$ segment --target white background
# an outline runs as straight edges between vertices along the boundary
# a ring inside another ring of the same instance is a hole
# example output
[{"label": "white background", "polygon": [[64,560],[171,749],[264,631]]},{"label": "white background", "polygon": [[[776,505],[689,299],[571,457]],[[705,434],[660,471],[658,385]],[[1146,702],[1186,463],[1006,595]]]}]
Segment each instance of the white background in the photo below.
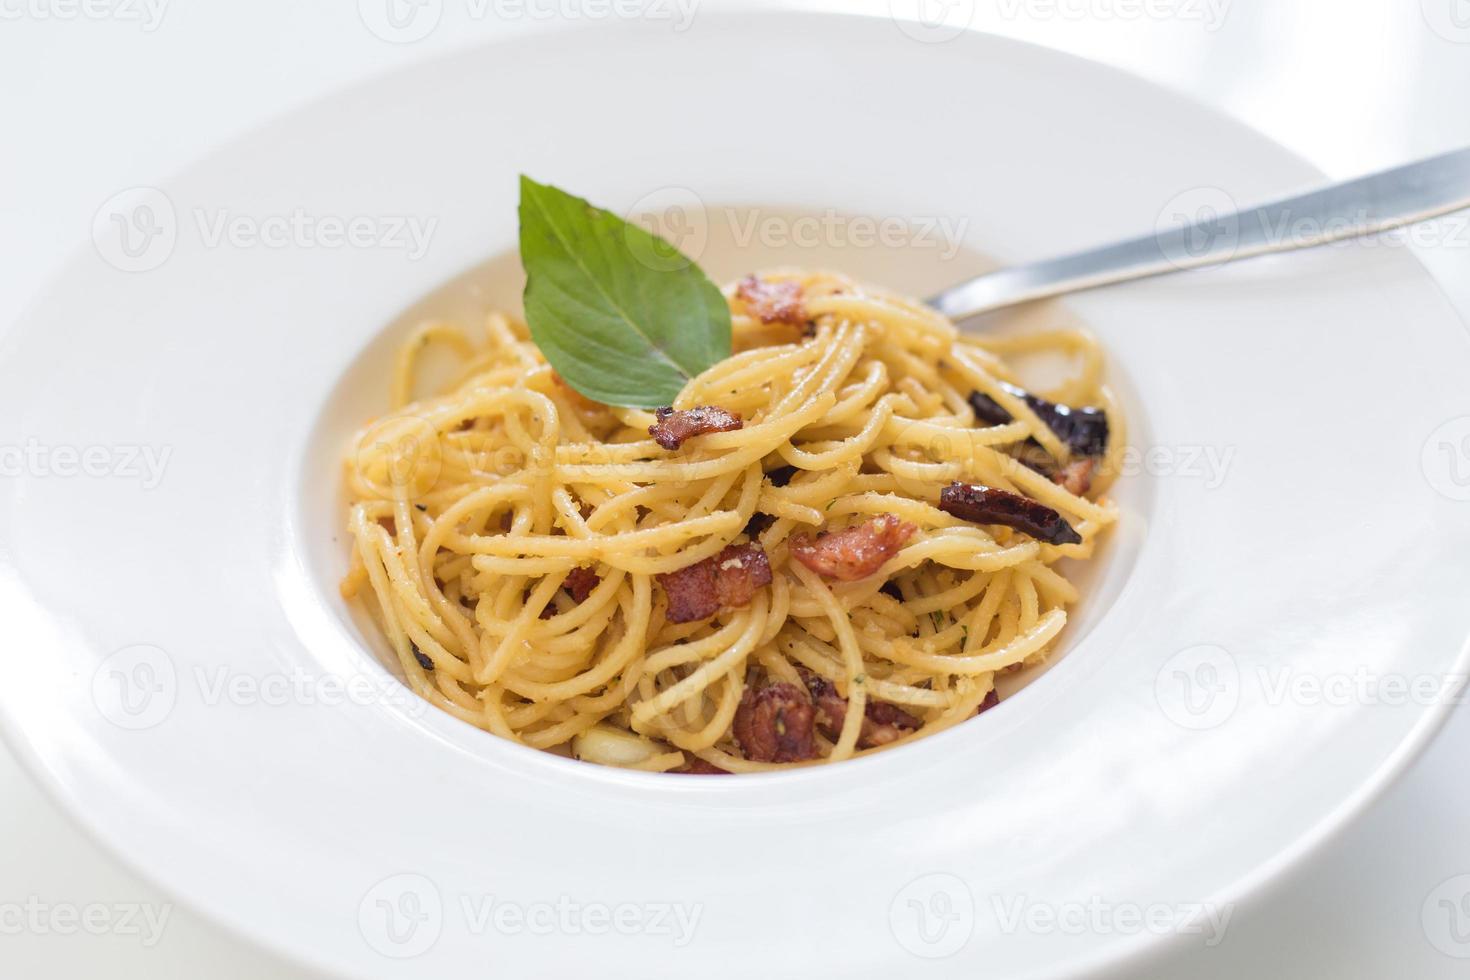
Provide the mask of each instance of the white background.
[{"label": "white background", "polygon": [[[544,25],[531,16],[474,18],[465,0],[445,0],[439,29],[415,44],[389,45],[365,28],[356,0],[220,2],[197,0],[0,0],[0,270],[0,325],[8,325],[67,252],[86,244],[93,213],[113,192],[158,181],[219,144],[280,113],[380,71]],[[893,0],[896,7],[943,3],[978,27],[1108,62],[1210,103],[1262,130],[1337,178],[1470,143],[1470,0]],[[1434,949],[1421,924],[1421,910],[1436,885],[1470,871],[1470,786],[1463,759],[1470,742],[1470,710],[1460,706],[1428,755],[1355,825],[1287,878],[1235,909],[1223,943],[1212,949],[1178,948],[1148,967],[1147,976],[1173,979],[1250,977],[1463,978],[1470,974],[1470,959],[1455,960]],[[308,976],[176,907],[158,944],[146,948],[136,936],[0,932],[0,977],[223,978]],[[0,903],[169,903],[75,830],[4,751],[0,752]],[[1417,251],[1470,320],[1470,230]],[[847,0],[824,5],[888,16],[890,0]],[[524,11],[578,10],[578,0],[524,0]],[[704,10],[738,5],[718,0],[682,0]],[[1153,216],[1140,215],[1138,228],[1119,228],[1119,236],[1147,231]],[[956,93],[956,125],[964,125],[962,94]]]}]

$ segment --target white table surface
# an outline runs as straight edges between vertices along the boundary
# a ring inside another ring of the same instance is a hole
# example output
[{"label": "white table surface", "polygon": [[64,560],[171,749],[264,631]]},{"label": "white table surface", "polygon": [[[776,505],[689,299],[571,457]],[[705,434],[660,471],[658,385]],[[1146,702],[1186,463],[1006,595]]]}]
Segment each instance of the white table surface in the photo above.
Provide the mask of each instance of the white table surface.
[{"label": "white table surface", "polygon": [[[539,25],[528,15],[512,21],[470,15],[486,4],[444,0],[440,27],[418,43],[390,45],[367,30],[355,2],[155,0],[0,0],[0,269],[0,329],[6,329],[50,270],[87,238],[94,210],[112,193],[174,172],[219,143],[285,110],[375,73]],[[973,15],[974,26],[1105,61],[1208,102],[1255,126],[1334,176],[1350,175],[1470,142],[1470,0],[892,0],[898,7],[922,2]],[[1460,706],[1429,753],[1353,826],[1286,878],[1238,907],[1218,947],[1167,950],[1140,975],[1161,978],[1465,978],[1470,961],[1445,955],[1434,942],[1470,957],[1470,944],[1456,947],[1448,923],[1426,930],[1420,914],[1438,885],[1470,871],[1470,788],[1461,754],[1470,746],[1470,709]],[[0,978],[304,978],[310,976],[203,920],[136,877],[74,828],[4,750],[0,753]],[[129,930],[64,935],[56,928],[15,927],[24,908],[96,905],[140,905],[168,918],[155,941]],[[1470,228],[1460,227],[1418,253],[1470,322]],[[888,14],[889,0],[835,0],[829,6]],[[524,0],[527,11],[579,10],[579,0]],[[719,0],[682,0],[701,10],[740,5]],[[1470,938],[1469,895],[1459,927]]]}]

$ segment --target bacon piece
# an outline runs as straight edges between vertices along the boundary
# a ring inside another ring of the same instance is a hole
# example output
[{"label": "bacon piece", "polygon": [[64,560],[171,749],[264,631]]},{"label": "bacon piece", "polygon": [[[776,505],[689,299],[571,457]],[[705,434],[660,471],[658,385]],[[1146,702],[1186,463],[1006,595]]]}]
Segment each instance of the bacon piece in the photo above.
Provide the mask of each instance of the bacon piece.
[{"label": "bacon piece", "polygon": [[708,619],[723,608],[743,607],[751,601],[757,589],[770,584],[772,575],[768,556],[757,543],[728,546],[717,555],[673,572],[659,574],[658,578],[668,597],[667,620],[672,623],[684,623]]},{"label": "bacon piece", "polygon": [[997,524],[1011,527],[1053,545],[1081,543],[1082,538],[1058,512],[1032,499],[1007,491],[984,486],[955,482],[941,491],[939,506],[941,510],[967,521],[984,524]]},{"label": "bacon piece", "polygon": [[807,534],[794,535],[790,542],[790,555],[811,570],[826,577],[846,581],[855,581],[871,575],[899,550],[917,529],[913,524],[901,520],[893,514],[883,514],[867,522],[830,533],[822,533],[814,540]]},{"label": "bacon piece", "polygon": [[432,659],[421,651],[416,645],[411,643],[411,651],[418,664],[426,671],[432,671],[436,668]]},{"label": "bacon piece", "polygon": [[1091,488],[1092,478],[1097,462],[1096,457],[1086,457],[1078,459],[1074,459],[1052,476],[1052,480],[1076,496],[1084,496]]},{"label": "bacon piece", "polygon": [[999,704],[1000,699],[997,690],[992,688],[977,707],[976,712],[976,717]]},{"label": "bacon piece", "polygon": [[[921,722],[894,704],[868,699],[865,704],[864,717],[858,741],[859,748],[869,748],[891,743],[901,737],[904,732],[919,729]],[[839,737],[848,707],[847,699],[840,695],[831,680],[803,668],[801,674],[817,711],[817,723],[825,735],[834,740]]]},{"label": "bacon piece", "polygon": [[745,303],[750,314],[767,324],[779,322],[801,327],[809,320],[804,308],[801,283],[791,281],[766,282],[753,274],[740,281],[737,290],[737,297]]},{"label": "bacon piece", "polygon": [[789,683],[775,683],[757,690],[746,689],[734,719],[733,728],[735,738],[747,759],[763,762],[794,762],[816,758],[817,748],[814,733],[814,706],[799,689]]},{"label": "bacon piece", "polygon": [[567,575],[563,583],[563,588],[570,594],[574,601],[580,604],[585,601],[593,590],[601,581],[599,576],[590,567],[580,566],[571,570]]},{"label": "bacon piece", "polygon": [[740,416],[715,406],[698,406],[691,409],[677,411],[668,406],[655,409],[657,423],[647,429],[659,446],[671,451],[679,449],[685,440],[704,433],[731,431],[742,428],[743,422]]},{"label": "bacon piece", "polygon": [[825,677],[805,668],[798,668],[800,673],[818,713],[818,722],[824,733],[834,739],[842,727],[847,708],[847,700],[838,693],[832,681]]},{"label": "bacon piece", "polygon": [[680,774],[715,775],[730,774],[728,770],[723,769],[697,756],[691,756],[689,761],[683,769],[676,771]]},{"label": "bacon piece", "polygon": [[920,725],[919,720],[896,706],[885,702],[870,701],[866,704],[865,715],[858,744],[862,748],[869,748],[887,744],[897,740],[907,731],[916,730]]}]

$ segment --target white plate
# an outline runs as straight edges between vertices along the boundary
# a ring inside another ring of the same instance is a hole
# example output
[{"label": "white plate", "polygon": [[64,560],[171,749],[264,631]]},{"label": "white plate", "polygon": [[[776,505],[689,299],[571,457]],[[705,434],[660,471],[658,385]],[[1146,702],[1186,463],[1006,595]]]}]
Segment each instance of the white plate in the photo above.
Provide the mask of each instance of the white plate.
[{"label": "white plate", "polygon": [[[658,22],[564,32],[470,52],[357,88],[273,124],[142,197],[124,196],[100,211],[96,234],[10,334],[0,356],[1,585],[11,657],[0,703],[7,738],[68,809],[122,857],[204,912],[291,957],[352,977],[565,976],[591,962],[607,976],[892,975],[1035,976],[1103,970],[1162,941],[1205,943],[1231,903],[1341,825],[1406,764],[1444,715],[1443,679],[1463,670],[1470,572],[1464,457],[1470,347],[1447,302],[1402,249],[1354,245],[1246,263],[1083,296],[1068,304],[1104,338],[1136,416],[1133,445],[1152,452],[1118,490],[1126,513],[1062,663],[982,719],[897,751],[823,770],[729,779],[659,777],[583,766],[503,742],[416,704],[376,662],[334,589],[344,547],[334,519],[338,440],[382,392],[388,325],[413,302],[515,240],[515,175],[523,170],[618,208],[659,207],[691,188],[701,200],[907,218],[968,217],[965,245],[1008,261],[1054,254],[1232,198],[1242,203],[1310,184],[1314,172],[1268,141],[1194,105],[1095,65],[978,35],[925,44],[886,19],[701,15],[684,34]],[[958,274],[969,261],[849,248],[850,268],[913,290]],[[312,219],[365,217],[377,247],[333,246],[319,226],[300,244],[253,244],[250,231],[297,212]],[[421,258],[396,247],[393,217],[437,221]],[[827,250],[775,249],[762,237],[749,265],[780,257],[819,265]],[[330,678],[352,680],[348,704],[334,704]],[[209,237],[221,217],[244,219],[220,242]],[[155,482],[141,449],[167,460]]]}]

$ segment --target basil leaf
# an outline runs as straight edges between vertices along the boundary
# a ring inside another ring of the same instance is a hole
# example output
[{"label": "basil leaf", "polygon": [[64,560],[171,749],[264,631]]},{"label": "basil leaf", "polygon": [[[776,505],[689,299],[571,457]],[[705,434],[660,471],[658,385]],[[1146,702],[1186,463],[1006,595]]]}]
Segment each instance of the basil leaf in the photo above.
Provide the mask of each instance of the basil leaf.
[{"label": "basil leaf", "polygon": [[531,336],[549,362],[569,385],[593,400],[616,406],[648,408],[670,405],[688,380],[731,354],[731,313],[720,291],[699,268],[665,240],[565,192],[521,176],[519,210],[521,259],[527,275],[523,304]]}]

